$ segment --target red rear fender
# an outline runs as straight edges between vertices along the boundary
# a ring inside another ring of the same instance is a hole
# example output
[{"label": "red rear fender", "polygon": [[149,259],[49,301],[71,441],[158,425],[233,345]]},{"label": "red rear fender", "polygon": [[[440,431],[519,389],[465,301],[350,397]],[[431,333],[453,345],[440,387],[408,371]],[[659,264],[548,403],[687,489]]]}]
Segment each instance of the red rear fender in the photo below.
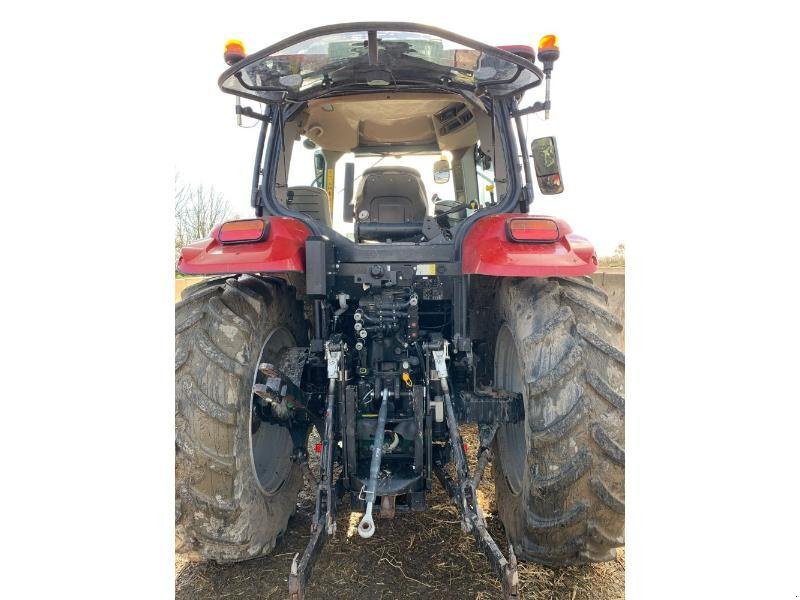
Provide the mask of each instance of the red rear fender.
[{"label": "red rear fender", "polygon": [[[514,213],[493,215],[481,219],[474,225],[465,238],[462,254],[462,273],[467,274],[481,274],[499,276],[524,276],[535,277],[588,275],[596,270],[597,260],[593,245],[583,237],[575,235],[567,223],[560,219],[548,217],[558,224],[559,236],[556,241],[547,243],[517,242],[510,239],[507,230],[507,222],[513,218],[521,218],[525,216]],[[303,223],[293,218],[271,216],[267,238],[259,242],[223,245],[217,239],[218,226],[214,228],[210,238],[196,242],[182,249],[177,267],[180,272],[187,274],[201,274],[291,272],[305,273],[305,242],[311,233]]]},{"label": "red rear fender", "polygon": [[593,245],[585,238],[573,234],[569,225],[561,219],[550,217],[540,217],[557,223],[559,232],[558,239],[552,242],[518,242],[511,239],[507,231],[507,221],[516,218],[525,218],[530,216],[517,214],[497,214],[480,219],[470,230],[465,238],[462,253],[462,273],[501,276],[543,277],[589,275],[597,269],[597,259]]},{"label": "red rear fender", "polygon": [[259,242],[232,244],[221,244],[217,238],[219,226],[213,228],[210,238],[198,241],[182,249],[176,268],[183,274],[208,274],[274,272],[296,272],[303,273],[305,269],[305,240],[310,234],[309,229],[299,220],[286,217],[268,216],[269,230],[264,240]]}]

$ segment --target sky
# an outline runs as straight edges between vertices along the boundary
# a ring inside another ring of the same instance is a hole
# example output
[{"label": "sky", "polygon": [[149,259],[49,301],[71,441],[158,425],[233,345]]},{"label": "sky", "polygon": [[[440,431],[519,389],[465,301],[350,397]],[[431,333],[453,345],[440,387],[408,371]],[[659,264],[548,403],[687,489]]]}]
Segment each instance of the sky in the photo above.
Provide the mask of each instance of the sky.
[{"label": "sky", "polygon": [[[622,208],[615,204],[615,189],[624,179],[624,172],[614,172],[612,168],[621,169],[624,162],[604,151],[604,141],[613,130],[601,102],[613,100],[613,81],[598,60],[598,49],[604,40],[585,9],[579,21],[568,14],[543,13],[539,19],[509,19],[508,13],[476,15],[475,11],[455,11],[450,15],[429,11],[423,4],[409,2],[401,17],[380,7],[367,13],[338,4],[336,10],[319,8],[312,14],[283,14],[272,20],[266,3],[238,3],[236,14],[197,14],[189,32],[181,35],[183,57],[180,61],[179,86],[187,98],[176,115],[173,155],[175,167],[185,181],[215,186],[230,203],[234,214],[250,216],[250,184],[258,128],[246,129],[236,127],[233,97],[219,91],[216,80],[226,67],[222,58],[224,44],[228,38],[241,39],[250,54],[291,34],[321,25],[362,20],[401,20],[437,26],[493,45],[524,44],[536,46],[540,37],[551,32],[559,36],[561,55],[553,71],[551,119],[545,122],[541,114],[528,116],[527,140],[546,135],[556,135],[565,187],[563,194],[546,197],[535,191],[532,213],[563,217],[575,232],[592,240],[600,255],[609,255],[626,237]],[[544,98],[543,85],[530,100]]]}]

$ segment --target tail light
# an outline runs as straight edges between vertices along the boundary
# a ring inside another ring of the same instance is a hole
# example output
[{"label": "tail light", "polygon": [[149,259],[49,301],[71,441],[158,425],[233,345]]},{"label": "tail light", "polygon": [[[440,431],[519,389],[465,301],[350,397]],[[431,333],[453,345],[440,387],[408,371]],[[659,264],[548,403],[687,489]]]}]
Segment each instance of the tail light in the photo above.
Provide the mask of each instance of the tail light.
[{"label": "tail light", "polygon": [[560,235],[558,226],[556,222],[550,219],[536,218],[514,218],[507,221],[507,233],[510,240],[520,242],[553,242],[559,239]]},{"label": "tail light", "polygon": [[217,234],[218,241],[223,244],[231,244],[262,241],[267,236],[269,229],[267,221],[260,219],[246,219],[226,222],[221,225]]}]

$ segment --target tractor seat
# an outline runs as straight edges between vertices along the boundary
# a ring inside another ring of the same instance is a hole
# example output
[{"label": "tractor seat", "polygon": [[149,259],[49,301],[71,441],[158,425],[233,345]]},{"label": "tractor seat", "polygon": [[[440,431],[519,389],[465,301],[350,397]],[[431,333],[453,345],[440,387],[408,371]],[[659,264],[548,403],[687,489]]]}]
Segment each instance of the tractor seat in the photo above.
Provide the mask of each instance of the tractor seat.
[{"label": "tractor seat", "polygon": [[358,221],[388,223],[421,222],[427,214],[427,202],[425,188],[419,173],[416,169],[399,166],[381,166],[370,168],[364,171],[355,197],[355,214]]},{"label": "tractor seat", "polygon": [[303,213],[324,224],[331,227],[331,218],[328,194],[325,189],[311,186],[296,186],[288,188],[287,193],[287,200],[286,204],[287,208]]}]

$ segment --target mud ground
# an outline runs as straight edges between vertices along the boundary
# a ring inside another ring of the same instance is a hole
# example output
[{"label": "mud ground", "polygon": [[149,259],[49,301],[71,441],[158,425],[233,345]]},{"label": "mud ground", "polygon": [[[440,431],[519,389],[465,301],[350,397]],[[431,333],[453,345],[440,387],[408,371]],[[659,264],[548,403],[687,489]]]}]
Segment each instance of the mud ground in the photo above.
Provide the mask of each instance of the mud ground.
[{"label": "mud ground", "polygon": [[[369,540],[360,539],[355,528],[362,515],[350,512],[347,502],[340,508],[336,537],[327,544],[315,567],[307,595],[308,600],[409,598],[413,597],[482,600],[500,598],[500,586],[483,555],[475,547],[472,536],[461,531],[455,506],[451,505],[439,482],[434,478],[434,491],[429,497],[429,511],[420,513],[398,513],[394,520],[376,519],[376,534]],[[176,600],[207,600],[220,598],[265,599],[286,599],[288,573],[294,553],[303,551],[307,542],[314,504],[311,490],[307,484],[299,498],[297,511],[271,556],[233,565],[190,563],[176,556]],[[554,569],[533,564],[520,563],[520,590],[525,600],[610,600],[624,598],[624,551],[620,549],[616,561],[580,567]],[[479,489],[479,499],[492,534],[506,553],[505,534],[497,513],[494,498],[494,486],[490,464]],[[476,426],[465,427],[464,438],[468,445],[473,469],[478,442]]]}]

